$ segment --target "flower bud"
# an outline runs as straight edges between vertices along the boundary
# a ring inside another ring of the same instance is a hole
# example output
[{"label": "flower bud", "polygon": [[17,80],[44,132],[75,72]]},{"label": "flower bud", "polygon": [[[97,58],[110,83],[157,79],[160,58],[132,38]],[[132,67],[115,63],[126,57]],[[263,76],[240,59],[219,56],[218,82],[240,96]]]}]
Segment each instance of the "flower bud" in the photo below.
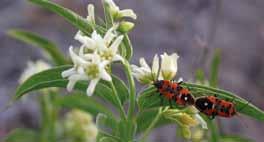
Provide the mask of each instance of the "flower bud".
[{"label": "flower bud", "polygon": [[130,22],[125,22],[127,21],[123,22],[125,21],[121,22],[118,28],[118,32],[119,31],[122,33],[127,33],[131,31],[134,27],[134,23]]},{"label": "flower bud", "polygon": [[163,79],[167,80],[171,80],[172,79],[176,76],[177,70],[178,69],[177,66],[177,61],[179,57],[176,53],[171,54],[171,55],[166,54],[168,53],[163,53],[165,54],[161,55],[161,74],[163,78]]},{"label": "flower bud", "polygon": [[184,126],[181,127],[182,136],[186,139],[190,139],[191,137],[191,132],[190,127],[184,125]]}]

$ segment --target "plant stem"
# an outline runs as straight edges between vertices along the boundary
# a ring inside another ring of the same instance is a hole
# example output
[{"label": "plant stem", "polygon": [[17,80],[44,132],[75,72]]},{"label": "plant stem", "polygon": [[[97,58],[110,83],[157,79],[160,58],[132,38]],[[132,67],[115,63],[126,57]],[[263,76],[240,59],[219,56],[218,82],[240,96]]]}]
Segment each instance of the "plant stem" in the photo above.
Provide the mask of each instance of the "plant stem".
[{"label": "plant stem", "polygon": [[114,94],[114,95],[119,107],[117,108],[119,108],[119,112],[122,119],[126,120],[126,114],[122,105],[119,97],[118,96],[116,89],[113,83],[114,82],[110,82],[112,90]]},{"label": "plant stem", "polygon": [[162,107],[160,107],[158,112],[156,116],[149,126],[144,133],[141,139],[141,142],[145,142],[146,140],[146,139],[150,133],[153,128],[156,124],[160,118],[162,113]]},{"label": "plant stem", "polygon": [[131,68],[129,63],[126,59],[124,62],[125,72],[126,75],[129,83],[129,87],[130,91],[129,96],[129,105],[128,118],[132,119],[135,107],[136,101],[136,95],[135,86],[134,77],[133,79]]},{"label": "plant stem", "polygon": [[207,123],[209,127],[209,128],[211,131],[211,140],[209,141],[214,142],[218,142],[219,138],[219,134],[217,126],[214,122],[213,120],[208,120]]},{"label": "plant stem", "polygon": [[49,141],[51,142],[55,142],[56,140],[56,130],[55,125],[57,117],[57,109],[54,105],[52,100],[53,100],[55,96],[56,98],[56,94],[54,94],[50,91],[44,92],[43,90],[43,94],[40,97],[40,104],[42,116],[41,129],[41,134],[40,141],[43,142]]}]

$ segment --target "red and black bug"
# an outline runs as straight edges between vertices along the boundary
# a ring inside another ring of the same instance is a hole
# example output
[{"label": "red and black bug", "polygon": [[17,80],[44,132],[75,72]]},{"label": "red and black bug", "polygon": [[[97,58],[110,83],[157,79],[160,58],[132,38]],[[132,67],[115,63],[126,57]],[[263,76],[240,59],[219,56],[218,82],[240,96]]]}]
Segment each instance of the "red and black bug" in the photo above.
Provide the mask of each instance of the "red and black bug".
[{"label": "red and black bug", "polygon": [[233,102],[220,99],[215,96],[208,96],[204,97],[201,97],[196,99],[195,103],[195,107],[201,112],[213,119],[215,118],[215,116],[227,117],[228,118],[233,116],[237,114],[235,107],[235,105]]},{"label": "red and black bug", "polygon": [[[157,81],[156,81],[152,84],[157,88],[157,92],[159,92],[160,96],[166,98],[169,102],[171,107],[172,105],[172,101],[173,101],[177,102],[175,103],[182,106],[189,105],[193,105],[194,103],[194,98],[191,94],[191,93],[187,88],[183,88],[181,85],[182,82],[176,82],[168,80],[159,80]],[[161,102],[163,99],[164,98],[161,98]]]}]

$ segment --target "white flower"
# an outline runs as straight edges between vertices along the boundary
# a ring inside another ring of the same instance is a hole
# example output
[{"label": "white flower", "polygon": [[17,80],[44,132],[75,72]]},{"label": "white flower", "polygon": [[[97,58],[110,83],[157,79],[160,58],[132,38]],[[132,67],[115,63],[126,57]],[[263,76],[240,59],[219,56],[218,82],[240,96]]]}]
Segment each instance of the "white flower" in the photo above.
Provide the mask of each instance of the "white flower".
[{"label": "white flower", "polygon": [[137,17],[137,16],[132,9],[128,9],[120,10],[120,8],[115,4],[113,0],[105,0],[106,3],[109,4],[110,8],[110,12],[111,11],[113,16],[117,18],[129,17],[133,19],[136,19]]},{"label": "white flower", "polygon": [[[123,39],[123,35],[121,35],[117,37],[117,35],[115,32],[115,31],[118,26],[117,24],[115,25],[107,31],[104,37],[101,37],[95,30],[92,34],[91,37],[86,36],[81,33],[80,31],[76,34],[75,39],[82,43],[82,45],[79,54],[82,58],[87,59],[86,51],[89,50],[93,52],[97,52],[103,60],[107,60],[111,62],[116,61],[123,61],[123,57],[118,54],[118,48],[121,43]],[[112,40],[115,39],[114,41]]]},{"label": "white flower", "polygon": [[108,81],[110,81],[112,80],[111,76],[107,73],[106,68],[105,70],[107,64],[109,64],[109,61],[101,61],[101,59],[99,55],[98,54],[95,54],[91,55],[91,62],[86,63],[84,67],[84,72],[86,77],[87,76],[90,81],[89,85],[87,89],[87,95],[90,96],[92,95],[96,86],[96,85],[99,81],[101,79]]},{"label": "white flower", "polygon": [[103,60],[107,60],[111,62],[115,61],[119,61],[123,62],[124,59],[123,58],[121,55],[117,54],[118,50],[118,48],[123,39],[123,35],[119,36],[113,41],[113,43],[109,46],[111,47],[104,47],[99,49],[98,52],[101,57]]},{"label": "white flower", "polygon": [[167,80],[171,80],[172,79],[176,76],[177,70],[177,61],[179,57],[176,53],[174,53],[170,55],[166,54],[168,53],[163,53],[165,54],[161,55],[161,74],[163,78],[163,79]]},{"label": "white flower", "polygon": [[75,39],[79,41],[82,45],[81,47],[84,51],[82,52],[85,52],[87,48],[87,50],[95,51],[98,47],[102,46],[106,46],[104,44],[104,42],[101,36],[95,31],[92,33],[91,37],[89,37],[85,35],[80,31],[78,31],[74,38]]},{"label": "white flower", "polygon": [[67,70],[63,71],[61,75],[62,75],[63,78],[69,78],[69,81],[67,85],[67,89],[68,91],[72,91],[72,89],[73,89],[75,85],[78,80],[88,80],[88,79],[84,74],[84,69],[83,67],[86,62],[86,61],[79,56],[73,51],[73,47],[71,46],[69,49],[70,56],[73,63],[73,67]]},{"label": "white flower", "polygon": [[110,62],[106,61],[101,61],[101,59],[99,55],[97,54],[87,54],[86,59],[87,60],[85,60],[79,56],[73,51],[72,47],[70,47],[70,52],[71,58],[73,62],[74,66],[71,68],[67,70],[62,72],[62,77],[64,78],[68,78],[69,80],[68,84],[67,85],[67,89],[68,91],[72,91],[72,90],[77,82],[77,81],[84,80],[90,81],[89,85],[86,92],[88,96],[91,96],[93,93],[97,83],[101,79],[108,81],[111,81],[111,77],[107,72],[105,69],[107,64]]},{"label": "white flower", "polygon": [[27,64],[27,66],[23,73],[21,75],[19,81],[20,84],[24,82],[26,80],[31,76],[35,74],[50,68],[52,67],[47,63],[42,60],[38,60],[35,62],[29,61]]},{"label": "white flower", "polygon": [[140,83],[145,84],[149,84],[158,79],[157,78],[157,77],[159,69],[159,59],[158,55],[155,55],[153,59],[152,68],[150,68],[150,67],[146,62],[144,58],[140,58],[139,63],[140,63],[140,67],[139,67],[135,65],[130,66],[132,67],[132,73],[133,75]]},{"label": "white flower", "polygon": [[88,13],[88,15],[86,19],[90,22],[94,24],[95,24],[95,18],[94,9],[94,5],[93,4],[89,4],[87,7]]}]

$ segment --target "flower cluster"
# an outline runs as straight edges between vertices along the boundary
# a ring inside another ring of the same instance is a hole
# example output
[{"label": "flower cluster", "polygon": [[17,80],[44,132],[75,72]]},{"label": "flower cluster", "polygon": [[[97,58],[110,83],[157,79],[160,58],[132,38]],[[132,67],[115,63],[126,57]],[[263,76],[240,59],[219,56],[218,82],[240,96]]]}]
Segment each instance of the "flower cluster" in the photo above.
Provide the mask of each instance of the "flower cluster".
[{"label": "flower cluster", "polygon": [[45,70],[51,68],[51,66],[49,64],[42,60],[38,60],[34,62],[33,61],[29,61],[27,64],[27,66],[25,70],[23,72],[20,77],[19,82],[21,84],[30,77],[35,74]]},{"label": "flower cluster", "polygon": [[204,120],[199,114],[199,111],[194,107],[189,107],[187,108],[182,110],[174,109],[167,109],[167,110],[163,112],[163,116],[167,119],[168,119],[177,123],[181,128],[183,136],[188,139],[192,138],[191,135],[191,129],[192,127],[196,127],[199,125],[200,125],[202,129],[207,129],[207,124]]},{"label": "flower cluster", "polygon": [[155,55],[153,59],[152,68],[147,64],[144,58],[140,58],[139,62],[140,64],[140,66],[132,65],[132,71],[134,76],[140,83],[145,84],[150,84],[158,79],[162,79],[169,80],[173,79],[176,75],[177,71],[177,61],[179,57],[176,53],[169,55],[167,53],[163,53],[165,54],[160,55],[161,59],[161,64],[159,64],[160,60],[159,62],[160,59],[158,55]]},{"label": "flower cluster", "polygon": [[96,137],[98,133],[98,130],[95,124],[93,123],[92,116],[88,113],[78,110],[73,110],[67,113],[63,125],[64,123],[64,128],[63,130],[65,134],[65,137],[71,137],[68,139],[72,139],[76,141],[83,142],[94,142],[96,141]]},{"label": "flower cluster", "polygon": [[[120,34],[117,30],[122,23],[116,22],[102,37],[95,29],[90,37],[86,35],[79,30],[75,36],[75,40],[79,41],[81,44],[80,48],[76,48],[70,45],[69,51],[71,59],[73,63],[73,67],[61,73],[63,78],[68,78],[69,80],[67,87],[68,92],[69,91],[73,90],[74,86],[75,86],[76,82],[82,80],[90,82],[86,92],[88,96],[92,95],[95,89],[97,83],[102,79],[108,81],[112,80],[110,75],[107,70],[109,65],[113,62],[118,61],[123,62],[124,58],[118,53],[118,48],[122,41],[124,36]],[[126,17],[130,17],[135,19],[136,17],[133,11],[129,9],[125,10],[121,10],[116,6],[112,0],[105,0],[105,2],[109,7],[112,11],[113,16],[118,16],[119,18]],[[91,3],[88,6],[88,14],[87,19],[89,23],[95,24],[94,7]]]}]

